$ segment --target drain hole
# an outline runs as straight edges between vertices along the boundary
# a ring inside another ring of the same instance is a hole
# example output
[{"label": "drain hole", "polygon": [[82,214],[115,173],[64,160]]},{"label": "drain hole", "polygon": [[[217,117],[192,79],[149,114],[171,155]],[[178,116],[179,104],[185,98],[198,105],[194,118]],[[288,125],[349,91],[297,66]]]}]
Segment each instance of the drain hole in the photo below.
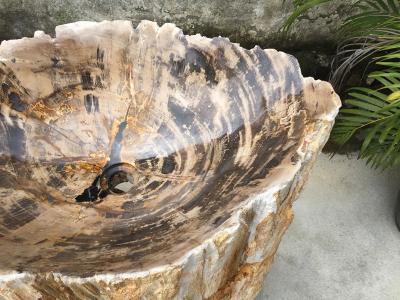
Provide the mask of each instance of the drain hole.
[{"label": "drain hole", "polygon": [[124,171],[118,171],[113,174],[111,174],[108,182],[108,186],[111,192],[117,194],[125,194],[130,191],[133,187],[133,183],[132,176],[127,173]]}]

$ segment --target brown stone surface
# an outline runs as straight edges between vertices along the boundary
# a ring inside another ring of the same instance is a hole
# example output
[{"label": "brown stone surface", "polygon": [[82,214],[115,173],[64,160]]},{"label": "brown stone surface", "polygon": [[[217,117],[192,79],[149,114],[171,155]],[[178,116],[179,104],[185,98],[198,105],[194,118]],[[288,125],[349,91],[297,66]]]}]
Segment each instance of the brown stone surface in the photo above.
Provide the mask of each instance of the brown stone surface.
[{"label": "brown stone surface", "polygon": [[[55,39],[38,31],[33,38],[3,42],[0,47],[0,219],[0,295],[7,299],[29,298],[178,299],[252,299],[257,293],[283,233],[292,219],[291,205],[302,186],[316,156],[327,139],[340,102],[329,84],[311,79],[304,79],[294,58],[281,52],[258,48],[246,50],[224,38],[207,39],[198,35],[186,36],[171,23],[158,27],[155,23],[144,21],[135,29],[126,21],[98,22],[80,22],[57,27]],[[108,175],[116,164],[124,173]],[[98,188],[89,195],[85,189]],[[125,187],[128,193],[117,194]],[[128,187],[119,184],[123,178]]]}]

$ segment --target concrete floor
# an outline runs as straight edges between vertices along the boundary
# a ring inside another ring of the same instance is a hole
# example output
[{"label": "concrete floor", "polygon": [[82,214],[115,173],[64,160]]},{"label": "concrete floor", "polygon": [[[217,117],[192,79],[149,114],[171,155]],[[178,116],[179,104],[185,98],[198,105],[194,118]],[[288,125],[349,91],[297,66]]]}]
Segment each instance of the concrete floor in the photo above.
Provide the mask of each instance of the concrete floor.
[{"label": "concrete floor", "polygon": [[384,173],[371,170],[364,162],[344,156],[335,156],[331,161],[327,155],[321,155],[300,197],[294,206],[295,216],[294,221],[282,241],[269,274],[265,280],[263,289],[257,299],[279,300],[284,299],[333,299],[360,300],[369,299],[373,300],[400,299],[400,234],[395,225],[393,215],[398,191],[400,187],[400,169]]}]

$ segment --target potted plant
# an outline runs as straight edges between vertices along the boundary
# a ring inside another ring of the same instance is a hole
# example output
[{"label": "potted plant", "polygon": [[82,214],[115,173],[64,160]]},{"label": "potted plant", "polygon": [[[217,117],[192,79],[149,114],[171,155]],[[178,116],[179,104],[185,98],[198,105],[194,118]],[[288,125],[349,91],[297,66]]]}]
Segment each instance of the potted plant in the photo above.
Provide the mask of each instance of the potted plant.
[{"label": "potted plant", "polygon": [[[353,138],[360,140],[359,157],[366,160],[367,164],[374,168],[385,169],[400,166],[400,0],[357,0],[352,5],[354,13],[338,29],[337,41],[338,45],[337,52],[332,64],[330,80],[334,87],[340,92],[351,71],[357,66],[365,65],[366,74],[363,86],[352,86],[342,93],[345,99],[331,136],[331,141],[340,147],[346,144]],[[295,7],[294,13],[289,17],[284,26],[284,31],[288,31],[296,19],[314,7],[333,0],[292,0]],[[399,194],[395,217],[397,225],[400,231],[400,194]]]}]

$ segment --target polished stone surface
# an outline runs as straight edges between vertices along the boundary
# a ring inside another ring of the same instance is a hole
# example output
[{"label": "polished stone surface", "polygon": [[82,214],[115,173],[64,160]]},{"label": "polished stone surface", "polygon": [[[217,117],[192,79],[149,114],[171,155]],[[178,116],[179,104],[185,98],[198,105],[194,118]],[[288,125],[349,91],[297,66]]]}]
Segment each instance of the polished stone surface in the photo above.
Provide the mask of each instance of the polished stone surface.
[{"label": "polished stone surface", "polygon": [[[294,57],[275,50],[245,49],[222,37],[210,39],[198,35],[186,36],[172,24],[158,25],[144,20],[135,30],[128,21],[102,22],[82,22],[57,26],[55,39],[38,31],[35,37],[3,42],[0,47],[1,116],[0,131],[0,220],[2,240],[0,247],[0,267],[3,273],[10,271],[26,272],[22,280],[31,280],[30,274],[41,274],[29,287],[43,287],[43,295],[71,283],[69,277],[53,281],[39,277],[48,272],[95,279],[94,274],[119,274],[130,272],[128,277],[142,280],[141,288],[150,294],[156,280],[131,272],[146,271],[154,267],[166,266],[159,278],[173,280],[166,270],[173,268],[178,279],[188,267],[193,269],[190,276],[174,283],[187,298],[197,290],[188,287],[200,279],[191,277],[208,272],[216,277],[213,284],[202,288],[196,295],[222,294],[221,288],[235,274],[247,273],[250,265],[256,282],[266,270],[281,237],[291,220],[291,205],[304,182],[316,156],[327,139],[340,102],[330,85],[310,78],[304,79]],[[259,285],[253,284],[251,295],[258,291]],[[96,287],[98,293],[103,293],[101,284]],[[235,293],[240,296],[245,292],[238,289]]]}]

